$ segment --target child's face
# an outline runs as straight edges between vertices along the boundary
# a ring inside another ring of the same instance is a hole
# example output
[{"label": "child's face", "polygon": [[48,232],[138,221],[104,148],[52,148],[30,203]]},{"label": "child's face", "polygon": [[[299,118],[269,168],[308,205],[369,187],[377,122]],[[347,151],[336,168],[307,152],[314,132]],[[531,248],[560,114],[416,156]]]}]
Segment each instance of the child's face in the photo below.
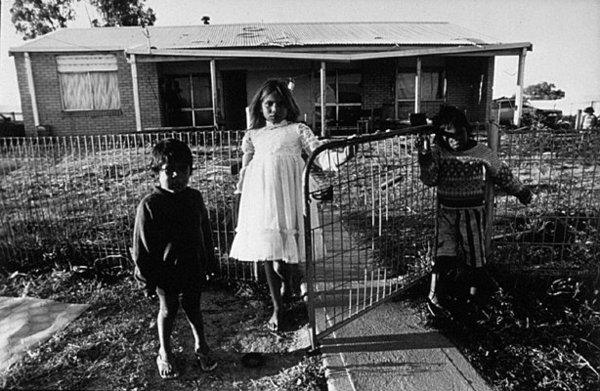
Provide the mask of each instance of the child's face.
[{"label": "child's face", "polygon": [[182,163],[165,163],[161,168],[159,172],[159,184],[161,188],[169,192],[177,193],[185,189],[189,182],[191,171],[190,167],[186,164]]},{"label": "child's face", "polygon": [[450,148],[455,151],[459,151],[465,149],[467,145],[468,140],[468,136],[466,131],[463,127],[458,129],[452,124],[446,124],[441,126],[442,136],[445,141]]},{"label": "child's face", "polygon": [[262,98],[261,105],[262,113],[266,121],[270,123],[279,123],[287,117],[287,108],[283,104],[282,99],[278,93],[274,92]]}]

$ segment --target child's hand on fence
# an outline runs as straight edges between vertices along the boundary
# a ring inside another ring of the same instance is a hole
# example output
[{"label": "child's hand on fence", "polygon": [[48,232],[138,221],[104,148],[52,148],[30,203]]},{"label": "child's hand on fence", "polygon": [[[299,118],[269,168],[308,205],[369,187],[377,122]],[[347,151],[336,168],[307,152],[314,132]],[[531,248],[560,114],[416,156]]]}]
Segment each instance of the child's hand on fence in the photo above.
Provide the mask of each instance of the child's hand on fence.
[{"label": "child's hand on fence", "polygon": [[430,142],[429,137],[430,136],[426,135],[419,134],[416,139],[415,142],[415,146],[417,149],[419,153],[424,155],[430,153],[431,149],[430,148]]},{"label": "child's hand on fence", "polygon": [[516,194],[516,196],[521,204],[526,205],[530,204],[532,200],[533,196],[533,194],[530,189],[526,188],[523,188],[520,192]]}]

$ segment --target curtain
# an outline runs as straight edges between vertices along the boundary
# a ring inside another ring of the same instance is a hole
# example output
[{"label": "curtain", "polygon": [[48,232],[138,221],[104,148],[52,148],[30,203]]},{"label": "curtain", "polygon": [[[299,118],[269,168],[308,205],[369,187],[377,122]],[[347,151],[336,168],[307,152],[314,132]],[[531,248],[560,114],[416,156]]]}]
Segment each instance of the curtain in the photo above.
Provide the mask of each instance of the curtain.
[{"label": "curtain", "polygon": [[88,110],[92,108],[92,97],[91,86],[89,82],[89,73],[68,73],[66,74],[60,74],[60,78],[63,101],[63,106],[65,110]]},{"label": "curtain", "polygon": [[120,98],[118,88],[117,74],[114,72],[90,72],[90,78],[93,94],[93,109],[100,110],[114,110],[120,108]]},{"label": "curtain", "polygon": [[[443,87],[441,81],[441,72],[421,72],[421,99],[425,101],[442,99],[442,93]],[[397,79],[398,100],[414,100],[415,96],[415,82],[416,76],[414,72],[409,73],[399,73]]]},{"label": "curtain", "polygon": [[118,80],[116,72],[85,72],[81,73],[63,73],[59,74],[63,103],[64,110],[114,110],[120,108],[120,97],[118,87]]}]

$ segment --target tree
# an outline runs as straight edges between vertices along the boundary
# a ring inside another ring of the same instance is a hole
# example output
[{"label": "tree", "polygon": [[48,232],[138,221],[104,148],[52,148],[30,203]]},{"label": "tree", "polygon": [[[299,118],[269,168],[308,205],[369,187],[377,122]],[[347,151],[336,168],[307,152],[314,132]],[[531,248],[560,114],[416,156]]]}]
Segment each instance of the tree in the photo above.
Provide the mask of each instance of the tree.
[{"label": "tree", "polygon": [[[75,18],[73,5],[77,0],[15,0],[10,10],[11,20],[17,31],[22,34],[25,40],[33,38],[67,26],[67,22]],[[90,4],[96,7],[103,19],[102,22],[96,19],[91,22],[96,27],[119,26],[146,26],[153,25],[156,20],[156,16],[151,8],[145,8],[145,0],[91,0]]]},{"label": "tree", "polygon": [[40,35],[46,34],[59,28],[66,27],[66,23],[74,18],[74,12],[72,6],[72,0],[15,0],[10,10],[12,22],[19,33],[23,34],[25,40],[32,39]]},{"label": "tree", "polygon": [[92,21],[93,25],[97,27],[122,26],[152,26],[156,20],[156,16],[152,8],[145,9],[145,0],[92,0],[91,4],[95,6],[104,18],[104,25],[96,19]]},{"label": "tree", "polygon": [[523,93],[528,99],[537,100],[555,100],[560,99],[565,97],[565,92],[559,89],[556,89],[556,85],[552,83],[543,82],[536,84],[527,86],[523,91]]}]

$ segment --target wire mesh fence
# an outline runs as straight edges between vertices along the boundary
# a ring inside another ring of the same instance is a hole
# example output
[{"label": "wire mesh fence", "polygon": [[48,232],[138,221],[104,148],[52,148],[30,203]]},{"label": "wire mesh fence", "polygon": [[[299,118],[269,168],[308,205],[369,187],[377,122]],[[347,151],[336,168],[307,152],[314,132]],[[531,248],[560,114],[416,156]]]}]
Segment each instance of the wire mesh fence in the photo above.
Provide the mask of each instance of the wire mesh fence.
[{"label": "wire mesh fence", "polygon": [[[216,249],[224,275],[230,278],[250,278],[255,274],[246,263],[240,264],[228,258],[228,250],[234,234],[233,192],[241,159],[241,131],[200,131],[192,132],[34,138],[0,138],[0,267],[6,270],[61,261],[86,264],[111,256],[127,258],[136,205],[155,183],[147,168],[152,146],[160,139],[171,136],[190,144],[195,161],[190,185],[202,191],[211,215]],[[358,155],[335,172],[316,173],[313,186],[324,191],[312,194],[314,219],[311,236],[322,230],[321,241],[313,240],[313,251],[330,252],[314,270],[325,272],[328,261],[340,263],[355,281],[385,279],[386,284],[378,283],[379,294],[384,296],[383,286],[415,266],[427,251],[427,241],[433,226],[435,192],[421,184],[412,146],[413,136],[399,131],[337,142],[357,145]],[[597,157],[600,152],[600,135],[592,132],[556,132],[533,129],[501,132],[499,154],[520,178],[534,190],[536,198],[530,207],[521,207],[514,198],[499,194],[495,199],[492,263],[521,268],[546,266],[568,268],[599,257],[600,204],[600,181]],[[351,293],[353,309],[364,305],[364,295],[358,296],[355,287]],[[335,246],[324,242],[328,235],[336,240]],[[331,285],[348,285],[341,279]]]},{"label": "wire mesh fence", "polygon": [[217,253],[221,262],[221,270],[233,278],[244,278],[248,272],[243,266],[231,262],[226,255],[234,232],[233,221],[232,200],[237,171],[241,160],[240,146],[242,133],[238,131],[132,134],[121,135],[35,138],[6,138],[0,140],[0,207],[1,211],[0,244],[0,263],[6,269],[63,261],[87,264],[109,257],[120,256],[127,260],[137,203],[157,183],[148,169],[152,146],[160,139],[171,137],[182,140],[190,146],[194,159],[194,168],[189,185],[202,191],[210,214]]},{"label": "wire mesh fence", "polygon": [[514,198],[500,195],[496,199],[495,216],[492,236],[494,247],[492,254],[494,264],[521,269],[559,269],[565,272],[595,262],[600,254],[600,170],[598,166],[598,156],[600,152],[600,134],[595,131],[558,131],[530,128],[516,131],[503,130],[500,135],[499,156],[511,165],[515,174],[532,189],[535,195],[534,201],[530,207],[521,207]]}]

